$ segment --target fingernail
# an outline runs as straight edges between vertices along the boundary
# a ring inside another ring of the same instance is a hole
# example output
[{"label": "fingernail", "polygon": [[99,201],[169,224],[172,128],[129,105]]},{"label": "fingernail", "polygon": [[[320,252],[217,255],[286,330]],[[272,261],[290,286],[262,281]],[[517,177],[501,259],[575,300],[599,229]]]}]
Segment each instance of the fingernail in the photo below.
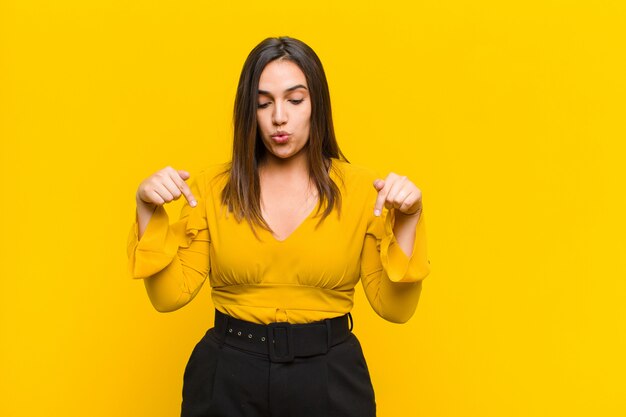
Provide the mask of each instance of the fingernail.
[{"label": "fingernail", "polygon": [[375,216],[379,216],[381,215],[381,211],[377,209],[375,211],[374,209],[374,214]]},{"label": "fingernail", "polygon": [[195,207],[197,204],[198,203],[194,200],[193,199],[190,203],[191,207]]}]

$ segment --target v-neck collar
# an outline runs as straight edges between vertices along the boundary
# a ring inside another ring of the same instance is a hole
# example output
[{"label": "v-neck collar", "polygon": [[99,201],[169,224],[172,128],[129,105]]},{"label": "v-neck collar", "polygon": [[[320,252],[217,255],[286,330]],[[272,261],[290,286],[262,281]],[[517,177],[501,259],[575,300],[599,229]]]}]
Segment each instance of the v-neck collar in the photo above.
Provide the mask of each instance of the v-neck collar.
[{"label": "v-neck collar", "polygon": [[307,223],[316,211],[319,204],[319,196],[316,204],[312,208],[304,219],[297,225],[295,229],[290,232],[284,239],[278,239],[271,231],[267,231],[275,242],[280,243],[284,243],[292,238],[298,231],[304,227],[305,223]]},{"label": "v-neck collar", "polygon": [[[281,240],[276,237],[272,231],[262,229],[270,235],[273,241],[279,244],[285,243],[294,239],[291,238],[298,233],[311,219],[317,211],[320,203],[320,199],[318,194],[317,201],[307,215],[285,238]],[[334,175],[335,177],[334,170],[335,168],[333,158],[330,158],[329,172],[329,176],[331,180],[335,180]]]}]

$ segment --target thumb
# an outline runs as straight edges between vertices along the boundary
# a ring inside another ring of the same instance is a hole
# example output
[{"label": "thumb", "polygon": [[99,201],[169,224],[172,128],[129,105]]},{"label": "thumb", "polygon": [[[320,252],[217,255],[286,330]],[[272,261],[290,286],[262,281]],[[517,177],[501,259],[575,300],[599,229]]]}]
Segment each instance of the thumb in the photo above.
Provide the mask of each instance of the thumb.
[{"label": "thumb", "polygon": [[190,173],[184,170],[178,170],[178,172],[182,179],[185,180],[189,179],[190,175]]},{"label": "thumb", "polygon": [[383,187],[384,189],[385,181],[381,179],[376,179],[373,183],[373,185],[376,190],[376,191],[380,191]]}]

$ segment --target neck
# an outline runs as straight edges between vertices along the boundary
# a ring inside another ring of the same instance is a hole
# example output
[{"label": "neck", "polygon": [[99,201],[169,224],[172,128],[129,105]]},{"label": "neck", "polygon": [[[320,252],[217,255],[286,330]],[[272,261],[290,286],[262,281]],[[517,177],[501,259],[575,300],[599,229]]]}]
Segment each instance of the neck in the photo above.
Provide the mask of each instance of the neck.
[{"label": "neck", "polygon": [[262,171],[264,175],[275,176],[280,176],[283,178],[309,178],[309,173],[308,160],[306,152],[301,152],[288,159],[278,158],[268,153],[259,163],[259,171]]}]

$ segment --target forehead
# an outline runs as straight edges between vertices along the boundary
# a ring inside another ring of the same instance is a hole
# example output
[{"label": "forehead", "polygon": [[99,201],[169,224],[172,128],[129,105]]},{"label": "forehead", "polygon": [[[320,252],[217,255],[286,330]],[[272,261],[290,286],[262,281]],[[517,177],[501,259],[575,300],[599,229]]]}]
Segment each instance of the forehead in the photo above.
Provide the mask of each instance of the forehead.
[{"label": "forehead", "polygon": [[276,93],[285,91],[287,89],[295,85],[301,84],[307,87],[306,78],[304,74],[297,64],[287,60],[275,60],[266,65],[261,74],[259,81],[259,89]]}]

